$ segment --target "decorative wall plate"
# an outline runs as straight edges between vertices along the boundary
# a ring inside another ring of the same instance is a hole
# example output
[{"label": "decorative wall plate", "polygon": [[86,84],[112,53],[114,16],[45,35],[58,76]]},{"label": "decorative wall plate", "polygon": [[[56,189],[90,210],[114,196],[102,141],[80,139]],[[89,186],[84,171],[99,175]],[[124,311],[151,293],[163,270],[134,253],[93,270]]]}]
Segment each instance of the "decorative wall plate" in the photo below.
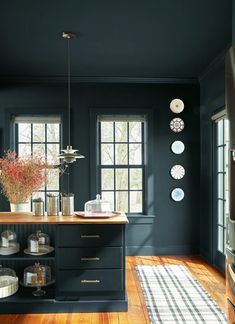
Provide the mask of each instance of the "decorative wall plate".
[{"label": "decorative wall plate", "polygon": [[176,118],[172,119],[170,123],[170,127],[172,131],[177,133],[182,131],[184,128],[184,121],[180,118]]},{"label": "decorative wall plate", "polygon": [[179,165],[175,165],[171,168],[170,173],[172,177],[173,178],[178,180],[183,178],[185,174],[185,170],[183,166]]},{"label": "decorative wall plate", "polygon": [[170,104],[170,108],[173,113],[181,113],[184,109],[184,102],[180,99],[173,99]]},{"label": "decorative wall plate", "polygon": [[174,154],[182,154],[184,152],[185,146],[183,142],[181,141],[174,141],[171,145],[171,149]]},{"label": "decorative wall plate", "polygon": [[177,188],[173,189],[171,193],[171,197],[174,201],[178,202],[183,200],[184,196],[184,191],[180,188]]}]

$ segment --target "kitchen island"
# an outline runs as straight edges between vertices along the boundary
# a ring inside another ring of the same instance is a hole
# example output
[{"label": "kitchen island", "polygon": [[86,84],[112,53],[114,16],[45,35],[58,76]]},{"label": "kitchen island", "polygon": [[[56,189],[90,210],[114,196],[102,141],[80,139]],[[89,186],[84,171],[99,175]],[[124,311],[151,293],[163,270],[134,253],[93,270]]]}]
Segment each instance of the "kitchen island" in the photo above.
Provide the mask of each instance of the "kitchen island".
[{"label": "kitchen island", "polygon": [[[17,239],[20,244],[20,252],[7,256],[0,256],[0,265],[14,269],[18,277],[22,281],[24,268],[37,262],[41,264],[50,266],[56,283],[44,288],[46,295],[39,297],[32,296],[33,288],[24,287],[20,285],[17,293],[9,297],[0,299],[0,313],[42,313],[61,312],[65,313],[72,312],[120,312],[127,311],[127,301],[125,285],[125,228],[128,220],[125,214],[121,214],[112,218],[85,218],[77,216],[34,216],[30,213],[22,213],[0,212],[0,233],[6,230],[13,230],[17,235]],[[50,236],[51,246],[55,248],[54,252],[41,256],[24,254],[24,250],[27,246],[27,239],[29,235],[36,232],[38,229]]]}]

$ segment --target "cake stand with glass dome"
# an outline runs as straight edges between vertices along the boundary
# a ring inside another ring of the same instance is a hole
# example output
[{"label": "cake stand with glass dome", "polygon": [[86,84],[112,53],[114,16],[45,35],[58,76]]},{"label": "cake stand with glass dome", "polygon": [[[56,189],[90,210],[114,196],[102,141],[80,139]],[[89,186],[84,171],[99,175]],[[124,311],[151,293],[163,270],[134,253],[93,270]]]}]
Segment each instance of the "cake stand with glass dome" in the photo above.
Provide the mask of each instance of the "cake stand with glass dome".
[{"label": "cake stand with glass dome", "polygon": [[26,267],[24,270],[24,276],[22,281],[20,282],[22,286],[27,287],[33,287],[38,288],[32,292],[33,295],[38,297],[42,296],[46,294],[46,291],[40,288],[48,286],[54,283],[55,283],[55,279],[51,277],[51,269],[50,267],[46,265],[42,265],[39,263],[35,263],[35,265]]}]

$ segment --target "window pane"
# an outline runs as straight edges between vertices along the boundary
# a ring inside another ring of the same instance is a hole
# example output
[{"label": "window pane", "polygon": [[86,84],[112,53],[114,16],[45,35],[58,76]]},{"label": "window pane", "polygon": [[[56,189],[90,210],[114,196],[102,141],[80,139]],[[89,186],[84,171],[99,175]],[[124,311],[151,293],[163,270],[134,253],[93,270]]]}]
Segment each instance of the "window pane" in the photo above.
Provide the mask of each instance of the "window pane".
[{"label": "window pane", "polygon": [[113,190],[114,188],[114,169],[101,169],[101,189],[104,190]]},{"label": "window pane", "polygon": [[59,164],[59,160],[58,156],[60,152],[60,145],[58,144],[47,144],[47,162],[50,164]]},{"label": "window pane", "polygon": [[138,168],[138,169],[136,168],[134,169],[130,169],[130,189],[136,189],[141,190],[142,188],[142,169]]},{"label": "window pane", "polygon": [[128,191],[118,191],[120,192],[116,192],[116,211],[127,212],[128,212]]},{"label": "window pane", "polygon": [[50,190],[59,190],[59,170],[57,169],[49,169],[47,172],[47,189]]},{"label": "window pane", "polygon": [[116,144],[115,147],[115,164],[121,164],[121,165],[129,163],[127,161],[127,144]]},{"label": "window pane", "polygon": [[101,142],[113,142],[113,127],[114,123],[112,122],[101,122]]},{"label": "window pane", "polygon": [[217,193],[218,191],[218,198],[223,199],[224,193],[224,181],[223,183],[224,175],[222,174],[218,174],[218,186],[217,191],[218,189]]},{"label": "window pane", "polygon": [[45,160],[45,144],[33,144],[33,155],[40,157],[41,159]]},{"label": "window pane", "polygon": [[142,211],[142,191],[131,191],[130,194],[130,212],[134,213],[132,212],[141,213]]},{"label": "window pane", "polygon": [[113,144],[101,144],[101,164],[106,165],[114,164],[113,149]]},{"label": "window pane", "polygon": [[224,147],[218,147],[217,152],[217,171],[219,172],[223,172],[224,170]]},{"label": "window pane", "polygon": [[142,145],[140,144],[130,144],[129,147],[129,164],[135,165],[142,164]]},{"label": "window pane", "polygon": [[217,145],[223,145],[224,141],[223,134],[223,120],[219,120],[217,123]]},{"label": "window pane", "polygon": [[127,122],[115,122],[115,142],[127,142]]},{"label": "window pane", "polygon": [[18,155],[21,156],[27,156],[31,155],[31,144],[19,144],[18,147]]},{"label": "window pane", "polygon": [[219,226],[218,229],[218,250],[223,253],[223,241],[224,243],[223,233],[224,229],[223,231],[223,227]]},{"label": "window pane", "polygon": [[50,142],[60,142],[60,125],[58,124],[47,124],[47,141]]},{"label": "window pane", "polygon": [[124,168],[126,169],[116,169],[116,190],[123,190],[128,189],[128,169]]},{"label": "window pane", "polygon": [[107,192],[109,191],[107,191],[103,192],[102,190],[101,195],[102,199],[110,202],[112,206],[112,208],[113,212],[115,208],[114,207],[114,192],[112,191]]},{"label": "window pane", "polygon": [[142,136],[141,132],[142,134],[141,122],[136,122],[132,121],[134,122],[129,122],[129,141],[132,142],[141,142],[142,140]]},{"label": "window pane", "polygon": [[33,141],[36,142],[45,142],[45,124],[33,124]]},{"label": "window pane", "polygon": [[18,125],[18,141],[21,142],[31,142],[31,124],[25,123],[21,123],[19,124]]},{"label": "window pane", "polygon": [[222,225],[223,227],[224,221],[224,204],[223,200],[218,200],[218,224]]},{"label": "window pane", "polygon": [[41,198],[44,202],[45,200],[45,192],[44,191],[40,191],[40,193],[38,190],[37,192],[33,192],[32,196],[32,200],[33,199]]}]

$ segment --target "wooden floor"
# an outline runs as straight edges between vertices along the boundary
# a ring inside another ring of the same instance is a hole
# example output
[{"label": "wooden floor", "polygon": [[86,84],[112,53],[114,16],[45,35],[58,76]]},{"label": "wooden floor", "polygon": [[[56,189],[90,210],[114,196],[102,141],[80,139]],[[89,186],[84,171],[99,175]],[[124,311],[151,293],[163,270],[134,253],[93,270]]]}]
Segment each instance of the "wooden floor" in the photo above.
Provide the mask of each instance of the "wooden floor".
[{"label": "wooden floor", "polygon": [[32,314],[18,315],[0,315],[0,324],[53,324],[78,324],[76,323],[91,324],[142,324],[149,323],[148,315],[144,300],[134,267],[138,264],[142,265],[145,264],[151,265],[164,264],[176,264],[185,265],[189,270],[205,288],[222,310],[226,311],[225,284],[225,278],[216,270],[203,261],[200,257],[153,257],[147,256],[145,257],[127,257],[127,269],[126,273],[127,279],[127,290],[129,306],[129,309],[127,313],[92,313],[70,314],[46,314],[36,315]]}]

